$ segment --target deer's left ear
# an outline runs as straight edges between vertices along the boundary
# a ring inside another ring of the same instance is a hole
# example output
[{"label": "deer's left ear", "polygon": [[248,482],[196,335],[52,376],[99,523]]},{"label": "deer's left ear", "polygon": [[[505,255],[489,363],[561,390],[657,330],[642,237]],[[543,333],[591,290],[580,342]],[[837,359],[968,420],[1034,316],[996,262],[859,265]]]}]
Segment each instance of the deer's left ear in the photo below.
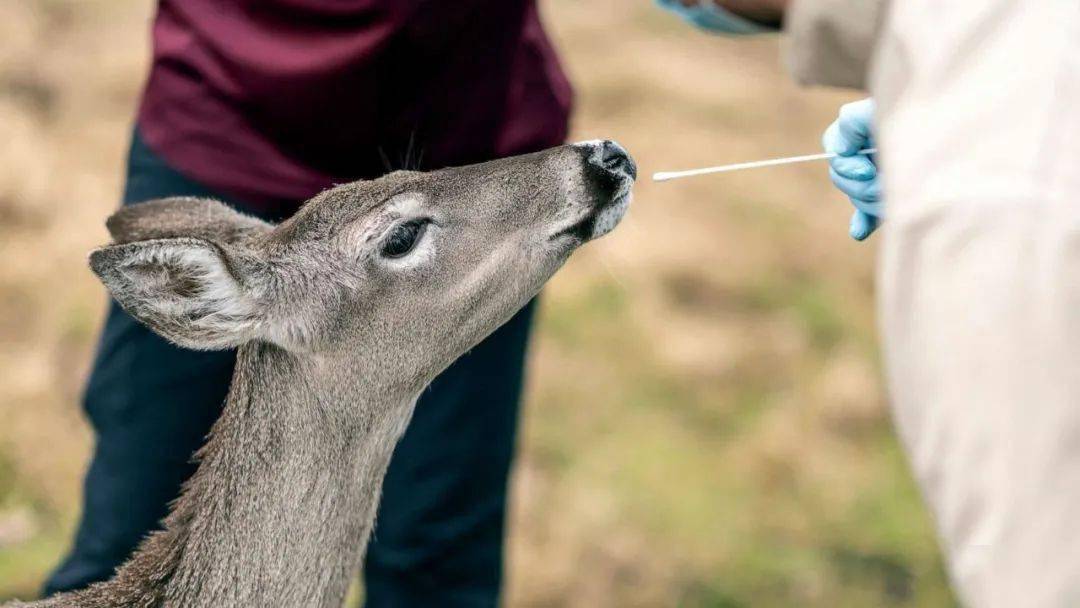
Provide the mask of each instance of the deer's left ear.
[{"label": "deer's left ear", "polygon": [[90,266],[125,310],[156,332],[180,346],[203,350],[228,349],[259,337],[264,314],[260,296],[266,273],[265,264],[247,251],[233,251],[207,240],[182,237],[146,240],[108,246],[94,251],[90,256]]},{"label": "deer's left ear", "polygon": [[181,237],[194,237],[232,246],[242,246],[269,233],[273,225],[238,211],[217,200],[191,197],[171,197],[125,206],[115,212],[105,223],[115,242],[119,244],[145,240]]}]

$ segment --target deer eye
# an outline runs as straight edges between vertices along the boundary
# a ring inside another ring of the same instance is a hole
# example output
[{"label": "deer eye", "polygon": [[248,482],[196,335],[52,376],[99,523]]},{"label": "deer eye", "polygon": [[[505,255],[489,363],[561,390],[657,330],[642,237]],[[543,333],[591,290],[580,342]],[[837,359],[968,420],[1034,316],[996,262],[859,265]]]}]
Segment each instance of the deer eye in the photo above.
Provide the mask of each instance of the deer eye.
[{"label": "deer eye", "polygon": [[409,253],[415,246],[424,232],[428,223],[426,220],[412,220],[397,225],[383,244],[381,251],[384,256],[390,258],[400,258]]}]

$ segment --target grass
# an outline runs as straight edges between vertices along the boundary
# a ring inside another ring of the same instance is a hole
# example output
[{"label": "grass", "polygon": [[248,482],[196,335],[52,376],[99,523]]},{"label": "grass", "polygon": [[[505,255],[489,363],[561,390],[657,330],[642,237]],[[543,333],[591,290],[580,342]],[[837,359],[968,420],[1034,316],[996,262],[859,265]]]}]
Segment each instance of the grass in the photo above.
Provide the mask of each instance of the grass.
[{"label": "grass", "polygon": [[[537,388],[533,413],[525,443],[531,453],[529,465],[542,470],[554,485],[581,484],[603,488],[614,527],[631,526],[651,558],[665,563],[656,572],[671,572],[669,580],[651,580],[651,573],[641,573],[640,586],[664,589],[642,599],[634,585],[612,587],[613,605],[754,606],[943,606],[951,604],[932,537],[919,500],[883,413],[864,432],[854,433],[842,425],[831,428],[804,411],[792,383],[761,376],[739,384],[707,377],[694,380],[666,368],[650,350],[647,338],[635,331],[633,306],[612,282],[600,281],[569,298],[549,297],[545,302],[539,351],[556,351],[567,360],[564,369],[585,369],[585,360],[603,360],[604,371],[592,364],[587,373],[601,375],[584,382],[569,378]],[[816,362],[855,340],[824,286],[811,284],[786,284],[749,287],[739,308],[751,315],[788,318],[805,338],[807,350],[786,374],[817,376]],[[602,545],[613,541],[598,533],[590,542]]]},{"label": "grass", "polygon": [[0,548],[0,601],[14,597],[31,597],[39,591],[42,572],[55,565],[58,556],[68,541],[70,529],[63,525],[61,516],[48,503],[33,495],[33,485],[27,480],[20,478],[17,468],[4,453],[0,450]]}]

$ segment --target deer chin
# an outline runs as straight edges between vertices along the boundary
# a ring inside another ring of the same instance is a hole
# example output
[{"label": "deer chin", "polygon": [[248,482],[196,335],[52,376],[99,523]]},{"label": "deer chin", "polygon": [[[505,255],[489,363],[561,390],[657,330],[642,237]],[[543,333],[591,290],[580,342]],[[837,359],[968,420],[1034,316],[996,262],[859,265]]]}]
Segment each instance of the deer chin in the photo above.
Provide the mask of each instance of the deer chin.
[{"label": "deer chin", "polygon": [[589,240],[600,238],[610,232],[615,228],[625,215],[632,201],[632,192],[628,191],[619,196],[610,204],[601,209],[596,215],[593,221],[592,230]]},{"label": "deer chin", "polygon": [[625,191],[615,196],[611,202],[591,212],[586,216],[568,227],[561,230],[550,238],[554,239],[569,237],[574,238],[581,244],[597,239],[611,232],[619,223],[625,215],[632,201],[632,193],[627,186]]}]

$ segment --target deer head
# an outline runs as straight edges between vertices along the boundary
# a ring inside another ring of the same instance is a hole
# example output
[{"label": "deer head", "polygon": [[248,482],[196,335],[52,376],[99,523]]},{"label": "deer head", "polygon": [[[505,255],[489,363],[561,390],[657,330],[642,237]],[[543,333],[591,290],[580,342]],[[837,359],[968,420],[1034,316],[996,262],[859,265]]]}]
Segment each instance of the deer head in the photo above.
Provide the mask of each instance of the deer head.
[{"label": "deer head", "polygon": [[124,208],[107,221],[115,243],[92,252],[90,266],[125,310],[177,345],[197,349],[225,349],[255,340],[270,343],[288,352],[328,360],[365,360],[367,373],[383,369],[383,381],[417,390],[526,304],[578,246],[611,230],[626,211],[636,168],[626,151],[611,141],[595,141],[564,146],[537,153],[470,166],[426,173],[399,171],[376,180],[351,183],[325,191],[306,203],[294,217],[277,226],[244,215],[214,200],[187,198],[166,199]]}]

